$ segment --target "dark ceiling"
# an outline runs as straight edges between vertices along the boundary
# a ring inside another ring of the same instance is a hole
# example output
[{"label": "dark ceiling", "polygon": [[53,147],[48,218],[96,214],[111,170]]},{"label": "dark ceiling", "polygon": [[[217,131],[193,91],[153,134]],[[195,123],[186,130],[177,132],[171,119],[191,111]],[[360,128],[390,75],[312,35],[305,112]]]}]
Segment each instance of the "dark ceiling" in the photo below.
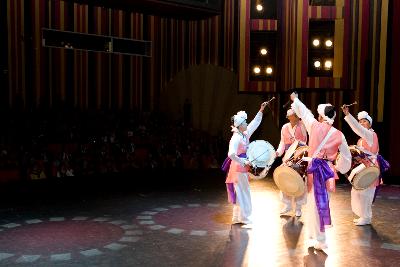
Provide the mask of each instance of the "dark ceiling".
[{"label": "dark ceiling", "polygon": [[125,10],[135,12],[166,17],[170,17],[191,20],[197,20],[219,15],[221,14],[224,0],[64,0],[67,1],[91,5]]}]

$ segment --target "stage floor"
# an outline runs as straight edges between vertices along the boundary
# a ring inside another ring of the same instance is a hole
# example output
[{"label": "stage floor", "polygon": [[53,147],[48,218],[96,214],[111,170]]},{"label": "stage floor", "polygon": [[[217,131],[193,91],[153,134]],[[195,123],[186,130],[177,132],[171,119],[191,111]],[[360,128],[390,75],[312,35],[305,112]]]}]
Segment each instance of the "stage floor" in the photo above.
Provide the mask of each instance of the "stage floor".
[{"label": "stage floor", "polygon": [[231,206],[227,203],[223,176],[217,176],[182,186],[168,186],[154,190],[147,186],[145,190],[124,188],[120,190],[102,188],[95,193],[96,185],[87,195],[78,190],[60,194],[56,192],[47,196],[42,190],[36,198],[32,193],[19,201],[2,203],[0,211],[0,266],[202,266],[336,266],[400,266],[400,186],[383,186],[373,207],[373,220],[370,226],[353,226],[353,215],[350,205],[350,188],[348,184],[338,185],[336,193],[332,194],[331,201],[332,228],[327,229],[328,248],[326,253],[307,248],[305,241],[305,221],[292,216],[279,216],[281,205],[277,188],[271,178],[251,182],[253,209],[253,229],[246,229],[230,224]]}]

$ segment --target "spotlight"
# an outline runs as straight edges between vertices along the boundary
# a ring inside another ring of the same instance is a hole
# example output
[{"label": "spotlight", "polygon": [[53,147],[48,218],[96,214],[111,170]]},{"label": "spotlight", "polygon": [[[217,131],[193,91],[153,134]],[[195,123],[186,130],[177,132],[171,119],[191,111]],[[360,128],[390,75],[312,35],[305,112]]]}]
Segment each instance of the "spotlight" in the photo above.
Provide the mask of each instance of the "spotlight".
[{"label": "spotlight", "polygon": [[333,43],[332,40],[329,39],[325,41],[325,46],[329,48],[332,47]]},{"label": "spotlight", "polygon": [[266,68],[266,72],[269,76],[270,75],[273,73],[273,68],[269,66],[269,67]]},{"label": "spotlight", "polygon": [[320,43],[319,39],[314,39],[312,43],[314,47],[318,47],[320,44]]},{"label": "spotlight", "polygon": [[261,70],[260,67],[256,66],[253,68],[253,72],[256,74],[259,74]]},{"label": "spotlight", "polygon": [[263,6],[261,4],[257,4],[256,7],[257,11],[261,12],[263,10]]},{"label": "spotlight", "polygon": [[315,68],[319,69],[321,66],[321,62],[318,60],[316,60],[316,62],[315,60],[313,64]]},{"label": "spotlight", "polygon": [[330,60],[326,60],[324,63],[324,68],[328,70],[330,70],[332,67],[332,61]]},{"label": "spotlight", "polygon": [[260,54],[264,56],[266,55],[268,51],[267,50],[266,48],[261,48],[260,50]]}]

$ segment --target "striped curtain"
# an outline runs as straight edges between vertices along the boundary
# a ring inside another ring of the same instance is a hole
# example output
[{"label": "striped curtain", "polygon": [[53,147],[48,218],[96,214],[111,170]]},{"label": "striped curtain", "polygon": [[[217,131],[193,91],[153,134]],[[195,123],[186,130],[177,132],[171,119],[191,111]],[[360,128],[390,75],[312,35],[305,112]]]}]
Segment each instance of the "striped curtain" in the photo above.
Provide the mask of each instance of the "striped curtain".
[{"label": "striped curtain", "polygon": [[[235,0],[224,0],[224,10],[222,15],[202,20],[191,21],[153,16],[113,9],[78,4],[71,1],[53,0],[7,0],[9,63],[9,106],[13,107],[16,101],[22,101],[24,107],[51,107],[63,105],[84,109],[123,109],[157,109],[160,95],[166,84],[179,72],[191,66],[201,64],[210,64],[223,67],[232,71],[236,69],[237,33],[235,29],[237,8]],[[152,58],[134,56],[42,47],[41,32],[42,28],[70,31],[152,41]],[[32,42],[21,39],[21,35],[30,38]]]}]

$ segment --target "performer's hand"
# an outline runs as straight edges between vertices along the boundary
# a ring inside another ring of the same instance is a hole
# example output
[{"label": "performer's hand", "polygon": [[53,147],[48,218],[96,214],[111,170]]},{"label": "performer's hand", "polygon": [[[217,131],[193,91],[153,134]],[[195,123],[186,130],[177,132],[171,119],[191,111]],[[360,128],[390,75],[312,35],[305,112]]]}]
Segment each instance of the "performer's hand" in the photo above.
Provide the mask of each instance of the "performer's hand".
[{"label": "performer's hand", "polygon": [[298,94],[296,92],[292,92],[294,93],[291,93],[290,98],[293,102],[294,100],[294,99],[298,98]]},{"label": "performer's hand", "polygon": [[347,116],[348,114],[349,116],[349,107],[347,105],[343,105],[342,108],[343,113]]},{"label": "performer's hand", "polygon": [[244,163],[244,167],[246,168],[247,172],[250,172],[252,165],[250,161],[246,159]]},{"label": "performer's hand", "polygon": [[276,151],[276,157],[279,157],[279,153],[280,152]]},{"label": "performer's hand", "polygon": [[259,112],[263,112],[266,106],[267,106],[267,102],[263,102],[260,107],[260,108]]}]

